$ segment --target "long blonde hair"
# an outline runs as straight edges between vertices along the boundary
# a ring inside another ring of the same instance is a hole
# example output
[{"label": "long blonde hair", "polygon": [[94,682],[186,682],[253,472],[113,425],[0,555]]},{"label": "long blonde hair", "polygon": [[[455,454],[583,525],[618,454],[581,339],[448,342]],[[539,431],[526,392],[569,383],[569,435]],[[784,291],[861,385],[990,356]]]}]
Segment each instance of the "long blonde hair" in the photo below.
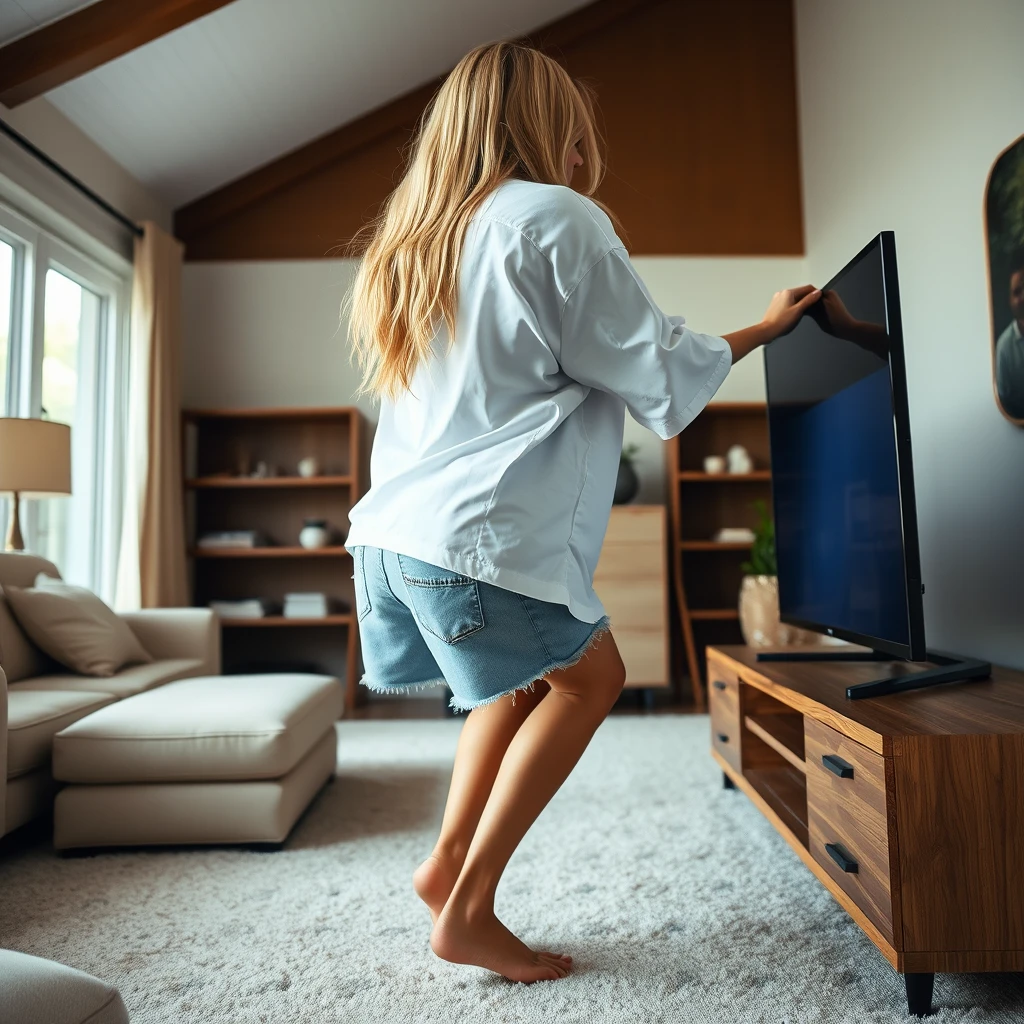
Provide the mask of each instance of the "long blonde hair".
[{"label": "long blonde hair", "polygon": [[349,337],[364,374],[358,393],[394,397],[409,387],[415,368],[427,355],[442,318],[454,342],[459,268],[464,236],[470,219],[490,192],[509,177],[564,186],[566,161],[573,144],[578,142],[583,163],[578,191],[589,196],[595,192],[604,173],[591,93],[582,83],[575,82],[560,64],[535,49],[508,41],[476,47],[457,64],[423,114],[404,176],[376,219],[355,237],[352,251],[364,254],[348,299]]}]

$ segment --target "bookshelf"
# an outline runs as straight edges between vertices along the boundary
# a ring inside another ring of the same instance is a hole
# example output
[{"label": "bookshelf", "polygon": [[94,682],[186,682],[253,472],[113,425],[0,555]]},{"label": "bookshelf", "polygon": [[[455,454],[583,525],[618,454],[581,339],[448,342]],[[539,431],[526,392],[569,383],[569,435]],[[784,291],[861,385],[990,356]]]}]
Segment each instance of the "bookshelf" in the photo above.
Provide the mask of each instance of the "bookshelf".
[{"label": "bookshelf", "polygon": [[[338,608],[323,618],[294,618],[281,615],[221,619],[224,672],[295,670],[328,672],[346,680],[346,711],[358,705],[360,667],[351,557],[344,545],[349,526],[348,512],[363,493],[363,419],[355,406],[232,409],[190,409],[182,411],[182,471],[192,604],[205,607],[213,599],[239,600],[256,596],[281,601],[287,592],[319,591],[338,602]],[[260,530],[268,538],[268,547],[219,549],[197,547],[197,538],[209,530]],[[337,541],[324,548],[306,549],[297,542],[305,518],[325,518]],[[312,455],[320,462],[318,476],[298,476],[298,461]],[[238,474],[255,469],[257,462],[266,461],[279,475],[258,478]]]},{"label": "bookshelf", "polygon": [[[718,402],[709,404],[696,420],[681,433],[667,442],[667,484],[669,491],[670,537],[675,595],[694,704],[699,711],[706,708],[704,648],[711,645],[742,643],[738,607],[743,562],[750,556],[750,542],[718,542],[712,539],[719,528],[757,525],[752,503],[760,497],[770,505],[771,481],[766,407],[764,403]],[[753,472],[741,474],[707,474],[702,467],[706,455],[724,455],[733,444],[743,444],[754,461]]]}]

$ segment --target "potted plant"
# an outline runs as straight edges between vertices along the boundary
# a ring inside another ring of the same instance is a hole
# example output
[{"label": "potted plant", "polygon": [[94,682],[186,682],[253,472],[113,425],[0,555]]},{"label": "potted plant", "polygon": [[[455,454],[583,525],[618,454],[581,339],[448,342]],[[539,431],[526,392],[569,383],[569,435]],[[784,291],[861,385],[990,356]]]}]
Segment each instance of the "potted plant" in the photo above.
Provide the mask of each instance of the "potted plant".
[{"label": "potted plant", "polygon": [[633,459],[640,449],[638,444],[631,443],[624,446],[621,453],[613,499],[613,504],[624,504],[634,500],[639,490],[640,482],[633,463]]},{"label": "potted plant", "polygon": [[739,618],[744,641],[748,646],[777,646],[814,642],[817,638],[815,634],[781,623],[780,615],[774,524],[763,499],[752,503],[758,517],[750,559],[741,565],[744,576],[741,585],[739,603]]}]

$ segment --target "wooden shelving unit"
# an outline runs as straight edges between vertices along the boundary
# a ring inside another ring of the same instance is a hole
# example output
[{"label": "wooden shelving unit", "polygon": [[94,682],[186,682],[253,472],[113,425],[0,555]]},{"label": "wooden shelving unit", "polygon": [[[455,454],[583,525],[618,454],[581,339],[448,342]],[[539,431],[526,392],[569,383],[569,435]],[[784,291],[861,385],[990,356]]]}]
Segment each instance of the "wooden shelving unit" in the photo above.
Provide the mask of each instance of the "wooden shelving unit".
[{"label": "wooden shelving unit", "polygon": [[[359,703],[358,681],[360,666],[351,559],[343,543],[349,531],[348,512],[363,493],[363,416],[355,407],[183,410],[181,421],[186,526],[190,540],[190,570],[193,604],[204,607],[213,599],[269,598],[280,601],[288,591],[321,591],[338,603],[338,610],[322,618],[295,618],[279,615],[221,620],[224,671],[271,671],[287,665],[339,675],[346,681],[346,710]],[[268,546],[220,550],[196,547],[195,539],[206,531],[256,528],[268,536]],[[323,518],[336,533],[337,543],[311,551],[297,544],[304,518]],[[319,460],[321,474],[310,478],[298,476],[297,463],[310,454]],[[245,466],[251,471],[260,459],[275,467],[279,475],[261,478],[240,475]]]},{"label": "wooden shelving unit", "polygon": [[[741,643],[738,604],[743,562],[749,558],[750,542],[720,542],[713,539],[720,527],[754,527],[757,519],[751,503],[760,498],[770,503],[771,483],[766,406],[762,403],[712,402],[689,427],[666,444],[674,589],[693,700],[698,710],[706,708],[704,649],[708,644]],[[741,474],[708,474],[702,469],[706,455],[724,455],[733,444],[743,444],[754,460],[753,472]]]}]

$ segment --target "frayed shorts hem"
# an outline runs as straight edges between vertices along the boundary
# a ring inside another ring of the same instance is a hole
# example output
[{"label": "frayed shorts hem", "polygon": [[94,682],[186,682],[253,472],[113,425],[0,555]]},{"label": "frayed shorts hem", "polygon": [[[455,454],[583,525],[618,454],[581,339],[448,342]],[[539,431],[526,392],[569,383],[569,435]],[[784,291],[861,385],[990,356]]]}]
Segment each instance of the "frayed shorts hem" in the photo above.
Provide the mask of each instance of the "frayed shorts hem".
[{"label": "frayed shorts hem", "polygon": [[364,675],[360,681],[360,685],[366,686],[370,691],[381,693],[407,693],[447,685],[447,681],[443,677],[439,677],[421,682],[406,684],[391,685],[378,683],[369,679]]},{"label": "frayed shorts hem", "polygon": [[514,706],[516,692],[532,692],[536,683],[552,672],[571,667],[579,662],[596,643],[604,633],[610,632],[610,621],[607,615],[596,622],[589,637],[579,649],[567,658],[552,661],[544,667],[529,680],[518,684],[494,695],[472,702],[462,702],[453,694],[448,705],[456,711],[470,711],[474,708],[490,704],[512,694]]}]

